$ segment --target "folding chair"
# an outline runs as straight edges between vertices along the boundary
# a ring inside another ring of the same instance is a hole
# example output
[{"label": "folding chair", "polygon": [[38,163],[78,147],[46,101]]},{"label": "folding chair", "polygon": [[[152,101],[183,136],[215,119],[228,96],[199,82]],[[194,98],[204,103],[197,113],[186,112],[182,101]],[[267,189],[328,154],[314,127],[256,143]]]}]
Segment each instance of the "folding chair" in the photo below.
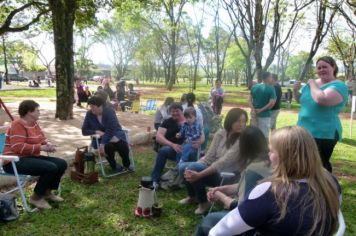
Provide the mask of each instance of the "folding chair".
[{"label": "folding chair", "polygon": [[[21,198],[24,208],[27,212],[34,212],[38,210],[37,208],[31,209],[27,203],[27,201],[24,192],[24,188],[26,184],[32,177],[33,176],[27,175],[22,175],[18,174],[15,162],[19,161],[19,157],[17,156],[13,156],[1,155],[2,154],[5,142],[5,134],[0,132],[0,176],[12,176],[16,178],[17,187],[14,188],[6,192],[3,193],[5,194],[9,194],[19,190]],[[10,174],[5,172],[2,167],[2,162],[5,161],[10,161],[13,169],[14,170],[14,174]]]},{"label": "folding chair", "polygon": [[156,99],[150,99],[146,101],[146,105],[141,106],[141,110],[145,111],[156,110],[157,106]]},{"label": "folding chair", "polygon": [[[107,164],[107,162],[102,156],[98,150],[95,151],[99,160],[97,163],[100,167],[101,172],[103,177],[107,178],[123,174],[131,172],[131,171],[135,171],[135,166],[132,149],[131,150],[131,145],[130,143],[128,134],[129,130],[127,129],[123,129],[123,130],[125,133],[126,139],[128,143],[129,149],[130,168],[131,170],[129,170],[124,171],[117,173],[111,174],[107,174],[105,170],[105,164]],[[94,138],[96,143],[96,146],[99,147],[99,140],[100,136],[98,135],[92,135],[91,138]],[[93,149],[93,147],[90,148]]]}]

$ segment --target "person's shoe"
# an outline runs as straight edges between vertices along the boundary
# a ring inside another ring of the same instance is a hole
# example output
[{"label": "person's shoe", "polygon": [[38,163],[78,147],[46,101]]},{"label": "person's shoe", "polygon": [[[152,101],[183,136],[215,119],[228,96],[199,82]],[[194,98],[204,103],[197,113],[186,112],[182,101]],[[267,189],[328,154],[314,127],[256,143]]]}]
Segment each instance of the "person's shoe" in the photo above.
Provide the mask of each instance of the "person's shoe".
[{"label": "person's shoe", "polygon": [[114,174],[117,174],[125,171],[124,167],[123,167],[119,165],[115,168],[117,169],[112,170],[113,175]]},{"label": "person's shoe", "polygon": [[211,206],[211,203],[210,202],[207,202],[203,203],[199,203],[198,207],[195,211],[194,213],[197,215],[199,215],[203,214],[207,212]]},{"label": "person's shoe", "polygon": [[152,187],[153,185],[154,190],[158,190],[160,186],[161,185],[157,182],[153,182]]},{"label": "person's shoe", "polygon": [[124,170],[128,172],[134,172],[135,171],[134,167],[130,166],[129,167],[125,167]]},{"label": "person's shoe", "polygon": [[180,200],[179,203],[180,204],[185,205],[189,204],[193,204],[197,202],[196,201],[194,198],[190,197],[186,197],[186,198]]},{"label": "person's shoe", "polygon": [[36,207],[40,209],[50,209],[52,208],[47,201],[43,198],[37,199],[39,200],[34,200],[32,196],[31,198],[30,196],[29,203]]},{"label": "person's shoe", "polygon": [[58,202],[63,202],[64,200],[63,198],[59,196],[52,193],[46,196],[45,197],[46,200],[51,200],[49,201],[60,203]]}]

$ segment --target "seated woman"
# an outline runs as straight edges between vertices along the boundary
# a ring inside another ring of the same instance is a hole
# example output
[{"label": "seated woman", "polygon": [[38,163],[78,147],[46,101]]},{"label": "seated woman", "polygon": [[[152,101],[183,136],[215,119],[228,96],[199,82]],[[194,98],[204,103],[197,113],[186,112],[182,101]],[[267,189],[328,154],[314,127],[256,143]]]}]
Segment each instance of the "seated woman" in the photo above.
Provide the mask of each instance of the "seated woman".
[{"label": "seated woman", "polygon": [[319,155],[317,146],[312,136],[304,128],[298,127],[286,127],[273,132],[271,136],[269,157],[273,168],[273,174],[271,178],[255,187],[248,196],[249,197],[223,218],[217,225],[210,230],[209,235],[213,236],[222,235],[238,235],[248,231],[252,231],[259,235],[332,235],[336,232],[338,225],[339,197],[338,184],[334,177],[323,168]]},{"label": "seated woman", "polygon": [[206,186],[219,186],[221,179],[219,172],[227,171],[240,172],[241,168],[239,165],[239,144],[238,140],[242,130],[246,127],[246,123],[248,118],[247,112],[239,108],[233,108],[228,113],[224,122],[224,129],[217,131],[209,148],[205,156],[196,162],[191,162],[181,163],[179,166],[179,174],[184,176],[188,193],[188,197],[180,200],[180,204],[188,204],[197,202],[199,203],[198,207],[195,211],[195,214],[203,214],[209,209],[210,205],[207,199]]},{"label": "seated woman", "polygon": [[[36,207],[42,209],[50,209],[51,207],[47,201],[48,200],[55,202],[62,202],[64,199],[54,194],[50,191],[58,189],[60,181],[67,167],[67,163],[63,159],[41,155],[41,151],[48,152],[56,152],[56,146],[50,143],[45,137],[43,132],[37,122],[40,114],[39,108],[39,104],[32,100],[25,100],[20,103],[18,111],[19,112],[20,118],[12,122],[10,127],[7,131],[4,150],[4,155],[16,155],[20,157],[19,161],[15,163],[19,174],[39,176],[33,195],[30,197],[29,202]],[[8,173],[13,173],[13,169],[11,163],[7,163],[5,162],[3,166],[4,171]]]},{"label": "seated woman", "polygon": [[257,127],[251,126],[244,129],[240,136],[239,147],[240,156],[239,163],[240,168],[244,169],[241,173],[241,177],[239,183],[211,188],[207,194],[209,202],[218,202],[223,204],[226,210],[208,214],[197,228],[195,235],[198,236],[208,235],[209,231],[213,227],[231,210],[235,208],[238,204],[242,202],[252,189],[257,185],[257,181],[271,175],[270,163],[268,157],[268,148],[267,141],[263,133]]},{"label": "seated woman", "polygon": [[169,107],[174,101],[175,100],[171,97],[167,97],[165,100],[164,104],[161,107],[157,108],[157,110],[155,114],[154,125],[154,126],[157,131],[158,129],[164,120],[168,119],[170,116],[169,111]]},{"label": "seated woman", "polygon": [[[122,172],[126,170],[131,170],[129,156],[129,147],[126,138],[125,134],[120,125],[115,112],[101,97],[97,96],[92,96],[88,101],[91,110],[87,111],[83,124],[82,129],[82,135],[92,135],[96,134],[100,136],[99,143],[99,147],[96,147],[96,143],[93,141],[93,146],[99,149],[100,154],[106,157],[114,173]],[[116,163],[115,158],[115,153],[116,151],[120,154],[124,167]]]}]

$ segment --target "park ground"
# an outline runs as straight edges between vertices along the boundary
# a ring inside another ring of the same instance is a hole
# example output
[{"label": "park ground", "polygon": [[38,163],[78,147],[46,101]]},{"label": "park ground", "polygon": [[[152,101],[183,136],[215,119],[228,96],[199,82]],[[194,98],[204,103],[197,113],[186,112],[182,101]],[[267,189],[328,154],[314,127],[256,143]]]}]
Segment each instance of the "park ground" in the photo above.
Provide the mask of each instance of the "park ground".
[{"label": "park ground", "polygon": [[[62,194],[66,201],[52,210],[35,213],[29,213],[21,212],[21,217],[17,221],[5,224],[0,224],[0,235],[191,235],[196,225],[202,218],[193,214],[195,206],[181,206],[176,202],[185,196],[185,190],[167,191],[158,191],[158,199],[163,205],[163,215],[159,218],[146,219],[136,218],[133,213],[137,202],[138,194],[138,187],[141,176],[149,175],[155,158],[155,154],[150,145],[134,145],[133,148],[137,169],[135,173],[110,179],[101,178],[98,184],[87,186],[72,182],[68,176],[64,178],[62,186]],[[75,107],[74,112],[74,119],[69,121],[59,121],[53,118],[55,109],[55,92],[53,88],[33,90],[17,89],[21,86],[14,86],[6,91],[0,91],[0,96],[9,108],[12,114],[16,114],[16,108],[19,101],[28,98],[38,100],[41,106],[41,117],[40,122],[50,139],[54,140],[59,147],[58,156],[62,156],[70,162],[76,147],[88,144],[88,139],[81,136],[80,128],[86,109]],[[354,132],[351,138],[349,134],[349,106],[341,116],[344,130],[343,141],[337,144],[332,159],[335,174],[341,183],[343,192],[343,198],[342,209],[347,225],[346,235],[356,235],[356,218],[354,214],[356,206],[356,124],[352,125]],[[118,116],[122,125],[130,129],[130,138],[149,142],[151,134],[147,132],[147,127],[153,124],[153,112],[146,112],[142,114],[137,114],[118,112]],[[189,92],[189,84],[180,84],[178,88],[168,92],[163,85],[146,84],[140,86],[143,101],[152,98],[158,99],[160,105],[166,96],[172,96],[177,100],[183,92]],[[243,87],[225,86],[227,92],[223,114],[233,107],[242,107],[247,109],[247,103],[248,91]],[[286,109],[286,104],[282,105],[282,111],[278,119],[277,127],[296,124],[299,105],[293,103],[290,109]],[[200,84],[195,93],[200,100],[207,100],[209,87]],[[31,194],[33,186],[29,186],[27,190],[27,196]],[[95,85],[90,83],[90,87],[94,89]]]}]

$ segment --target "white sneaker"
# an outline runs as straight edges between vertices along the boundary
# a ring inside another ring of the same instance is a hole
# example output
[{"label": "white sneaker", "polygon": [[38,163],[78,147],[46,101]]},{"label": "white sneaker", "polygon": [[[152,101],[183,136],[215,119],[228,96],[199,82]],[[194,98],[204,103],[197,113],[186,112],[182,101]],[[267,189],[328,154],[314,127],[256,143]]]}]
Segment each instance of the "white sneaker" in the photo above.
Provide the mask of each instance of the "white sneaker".
[{"label": "white sneaker", "polygon": [[43,198],[37,199],[39,200],[34,200],[32,197],[32,195],[29,200],[29,203],[40,209],[50,209],[52,208],[47,201]]},{"label": "white sneaker", "polygon": [[186,198],[180,200],[179,203],[180,204],[185,205],[189,204],[193,204],[197,202],[196,201],[194,198],[190,197],[186,197]]}]

